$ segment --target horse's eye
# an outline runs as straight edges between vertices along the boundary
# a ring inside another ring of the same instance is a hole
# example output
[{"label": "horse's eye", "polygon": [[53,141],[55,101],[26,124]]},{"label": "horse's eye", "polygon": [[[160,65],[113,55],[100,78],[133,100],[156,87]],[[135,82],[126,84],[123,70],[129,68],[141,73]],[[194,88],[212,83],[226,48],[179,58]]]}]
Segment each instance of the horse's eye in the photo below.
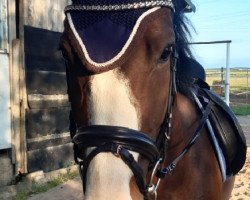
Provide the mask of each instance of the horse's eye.
[{"label": "horse's eye", "polygon": [[160,62],[166,62],[173,51],[173,47],[171,46],[169,46],[165,48],[162,53],[159,59]]}]

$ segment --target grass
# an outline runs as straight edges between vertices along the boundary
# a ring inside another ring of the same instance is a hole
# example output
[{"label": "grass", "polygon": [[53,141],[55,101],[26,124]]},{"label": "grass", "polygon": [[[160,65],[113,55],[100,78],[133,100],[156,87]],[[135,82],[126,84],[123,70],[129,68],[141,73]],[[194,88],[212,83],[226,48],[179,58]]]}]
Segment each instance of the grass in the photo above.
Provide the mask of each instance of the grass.
[{"label": "grass", "polygon": [[22,187],[18,192],[17,196],[13,198],[15,199],[13,200],[25,200],[30,196],[36,194],[42,193],[59,185],[78,176],[78,172],[71,172],[66,174],[60,175],[56,178],[52,180],[45,183],[32,183],[32,186],[30,187]]},{"label": "grass", "polygon": [[[233,77],[231,75],[230,80],[230,90],[235,92],[250,91],[250,76],[249,79],[248,81],[246,77],[241,77],[237,76]],[[210,76],[212,77],[207,77],[206,81],[207,81],[209,85],[217,84],[217,83],[221,81],[221,80],[220,76]]]},{"label": "grass", "polygon": [[[237,87],[237,86],[241,86],[246,87],[249,89],[250,89],[250,69],[248,70],[239,70],[231,69],[230,74],[230,85]],[[213,69],[208,69],[206,70],[207,82],[211,85],[212,85],[214,81],[221,81],[221,72],[218,68],[217,70]],[[224,74],[224,80],[225,78],[225,73]],[[225,70],[223,71],[225,72]]]},{"label": "grass", "polygon": [[250,105],[239,105],[237,106],[232,106],[232,108],[233,112],[237,115],[243,115],[241,116],[250,115]]},{"label": "grass", "polygon": [[[231,69],[230,72],[230,101],[233,106],[232,107],[233,112],[237,115],[250,115],[250,68],[248,69]],[[221,69],[207,69],[206,72],[206,80],[210,86],[215,85],[212,87],[212,90],[222,96],[224,96],[225,92],[225,91],[224,87],[220,87],[221,82],[223,84],[225,80],[225,74],[223,74],[223,79],[221,76]],[[225,68],[224,71],[225,73]]]}]

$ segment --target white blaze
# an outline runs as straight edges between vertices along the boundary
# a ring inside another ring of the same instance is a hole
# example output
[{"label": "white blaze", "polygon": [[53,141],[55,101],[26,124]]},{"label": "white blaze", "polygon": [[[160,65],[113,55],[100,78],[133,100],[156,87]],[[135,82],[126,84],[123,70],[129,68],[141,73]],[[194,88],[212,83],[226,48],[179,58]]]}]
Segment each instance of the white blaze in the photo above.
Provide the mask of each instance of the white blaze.
[{"label": "white blaze", "polygon": [[[138,114],[132,102],[133,98],[131,95],[129,84],[127,80],[120,74],[118,74],[116,70],[111,70],[107,72],[97,75],[93,77],[91,85],[90,110],[90,125],[107,125],[120,126],[138,130],[139,126]],[[85,196],[86,200],[131,200],[129,184],[130,180],[133,175],[128,166],[119,158],[110,153],[101,153],[96,156],[89,165],[87,176],[87,190]],[[138,153],[133,153],[136,160],[138,159]]]},{"label": "white blaze", "polygon": [[91,110],[91,117],[90,122],[91,124],[106,125],[110,125],[127,127],[129,128],[138,130],[139,126],[138,121],[138,116],[135,108],[131,102],[133,98],[131,94],[128,81],[114,70],[111,70],[107,72],[97,75],[95,75],[92,81],[90,106]]}]

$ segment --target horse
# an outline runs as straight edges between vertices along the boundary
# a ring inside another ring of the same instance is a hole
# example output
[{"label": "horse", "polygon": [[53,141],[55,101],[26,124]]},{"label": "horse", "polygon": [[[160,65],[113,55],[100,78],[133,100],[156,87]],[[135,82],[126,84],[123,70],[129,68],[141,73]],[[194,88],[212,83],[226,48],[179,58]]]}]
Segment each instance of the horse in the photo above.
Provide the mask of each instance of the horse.
[{"label": "horse", "polygon": [[198,109],[191,90],[197,78],[196,69],[190,74],[193,62],[184,62],[185,59],[194,59],[188,43],[190,37],[189,30],[189,24],[184,12],[192,8],[191,2],[183,0],[150,1],[96,0],[72,0],[73,4],[65,7],[66,19],[64,23],[65,28],[60,41],[60,46],[67,65],[67,75],[69,99],[71,103],[70,128],[74,144],[75,158],[79,168],[83,184],[84,200],[130,200],[155,199],[159,200],[170,199],[204,199],[214,200],[229,199],[234,183],[234,174],[224,181],[221,172],[207,129],[204,125],[210,110],[208,105],[202,112]]}]

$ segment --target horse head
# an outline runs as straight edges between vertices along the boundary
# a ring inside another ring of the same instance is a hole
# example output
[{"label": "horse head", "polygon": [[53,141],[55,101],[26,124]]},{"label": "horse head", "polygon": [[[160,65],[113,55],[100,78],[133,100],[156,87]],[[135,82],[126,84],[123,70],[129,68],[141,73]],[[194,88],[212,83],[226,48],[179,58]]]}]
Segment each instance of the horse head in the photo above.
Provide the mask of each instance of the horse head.
[{"label": "horse head", "polygon": [[[61,48],[67,64],[68,85],[69,97],[71,104],[71,131],[74,143],[76,161],[80,166],[80,171],[84,185],[85,200],[113,199],[126,200],[130,199],[137,200],[146,199],[156,195],[156,190],[159,185],[154,176],[158,165],[164,162],[166,150],[171,131],[171,122],[174,102],[177,90],[181,90],[178,78],[179,62],[180,57],[187,57],[191,55],[187,42],[187,35],[183,12],[192,10],[193,6],[190,1],[181,0],[149,1],[121,0],[117,1],[111,0],[105,1],[99,0],[73,0],[73,4],[65,8],[66,17],[65,28],[61,41]],[[195,118],[191,114],[186,123],[194,123]]]}]

